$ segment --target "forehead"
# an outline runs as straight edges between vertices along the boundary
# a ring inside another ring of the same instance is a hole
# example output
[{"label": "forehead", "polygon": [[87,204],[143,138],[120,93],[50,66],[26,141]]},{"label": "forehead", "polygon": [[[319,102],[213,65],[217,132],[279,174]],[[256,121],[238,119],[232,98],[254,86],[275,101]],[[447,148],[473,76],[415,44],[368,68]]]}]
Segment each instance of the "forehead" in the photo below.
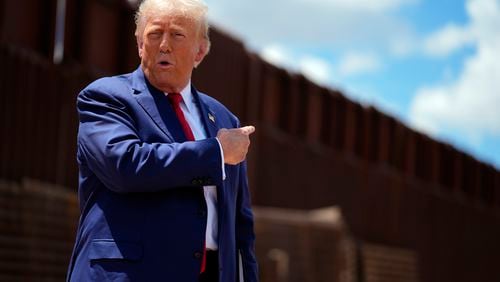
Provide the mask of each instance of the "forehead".
[{"label": "forehead", "polygon": [[162,13],[156,13],[149,16],[146,23],[146,26],[166,26],[164,25],[186,28],[195,30],[197,24],[196,20],[188,16],[181,12],[177,11],[170,11]]}]

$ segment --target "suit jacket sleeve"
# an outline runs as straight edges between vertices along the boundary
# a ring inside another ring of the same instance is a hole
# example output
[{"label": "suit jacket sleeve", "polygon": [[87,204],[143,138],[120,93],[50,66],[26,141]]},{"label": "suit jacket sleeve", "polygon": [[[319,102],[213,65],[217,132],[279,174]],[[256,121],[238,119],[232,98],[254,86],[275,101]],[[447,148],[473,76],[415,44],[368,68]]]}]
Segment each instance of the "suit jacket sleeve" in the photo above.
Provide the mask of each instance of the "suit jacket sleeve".
[{"label": "suit jacket sleeve", "polygon": [[[106,187],[116,192],[124,193],[133,192],[153,192],[183,186],[219,185],[222,179],[220,147],[215,138],[189,142],[177,143],[148,143],[141,140],[136,123],[130,112],[131,103],[136,102],[131,98],[124,97],[122,93],[110,87],[95,87],[89,86],[80,93],[77,99],[77,105],[80,122],[78,138],[79,162],[89,167]],[[156,126],[152,121],[150,126]]]},{"label": "suit jacket sleeve", "polygon": [[255,251],[255,242],[254,225],[253,214],[251,208],[251,203],[247,177],[246,161],[240,165],[239,177],[240,181],[237,202],[237,212],[236,225],[237,247],[239,250],[241,257],[243,269],[242,269],[245,282],[258,282],[258,269]]}]

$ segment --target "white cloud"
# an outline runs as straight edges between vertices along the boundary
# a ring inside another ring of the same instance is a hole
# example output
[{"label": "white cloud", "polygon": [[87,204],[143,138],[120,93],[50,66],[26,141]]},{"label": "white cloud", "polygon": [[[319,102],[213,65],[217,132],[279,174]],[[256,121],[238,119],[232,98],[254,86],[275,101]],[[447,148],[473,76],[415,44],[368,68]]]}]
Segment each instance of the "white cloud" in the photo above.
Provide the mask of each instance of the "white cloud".
[{"label": "white cloud", "polygon": [[210,8],[209,16],[213,24],[221,27],[240,38],[252,49],[259,49],[274,42],[279,42],[283,44],[299,46],[313,46],[317,48],[341,50],[350,49],[354,46],[367,46],[381,49],[387,47],[388,43],[408,33],[412,28],[405,18],[397,17],[393,11],[405,5],[409,5],[420,0],[316,0],[312,3],[308,0],[242,0],[238,1],[228,0],[206,0]]},{"label": "white cloud", "polygon": [[441,133],[447,128],[461,132],[470,140],[480,141],[483,136],[495,136],[500,137],[500,58],[499,54],[500,46],[500,0],[468,0],[467,9],[470,19],[469,25],[463,27],[463,31],[471,30],[476,53],[466,60],[463,68],[455,80],[439,85],[423,87],[417,91],[411,107],[410,119],[415,127],[435,135]]},{"label": "white cloud", "polygon": [[350,52],[344,55],[339,64],[335,69],[327,60],[316,56],[300,54],[296,54],[291,50],[279,44],[272,44],[260,50],[260,54],[263,59],[271,63],[294,72],[302,73],[306,77],[315,82],[322,85],[331,86],[338,83],[339,78],[353,77],[362,74],[376,72],[382,68],[382,64],[379,58],[374,54],[370,53]]},{"label": "white cloud", "polygon": [[469,0],[466,4],[466,10],[471,20],[471,24],[466,26],[460,26],[453,23],[449,23],[441,29],[436,31],[423,40],[423,47],[424,54],[442,57],[450,55],[455,51],[468,45],[475,44],[492,40],[497,40],[500,27],[500,19],[498,16],[499,7],[500,5],[498,0]]},{"label": "white cloud", "polygon": [[382,66],[382,65],[378,57],[374,54],[349,52],[345,55],[340,61],[338,69],[339,74],[345,77],[348,76],[353,76],[365,73],[372,73],[378,71]]},{"label": "white cloud", "polygon": [[449,24],[442,29],[432,34],[424,40],[423,47],[425,53],[432,56],[446,56],[458,49],[461,48],[467,44],[473,43],[474,39],[472,32],[469,29],[452,24]]},{"label": "white cloud", "polygon": [[283,46],[276,44],[267,46],[261,50],[260,54],[263,59],[271,63],[297,73],[301,73],[306,77],[318,84],[325,85],[331,84],[331,80],[332,68],[326,60],[310,55],[301,55],[295,54],[290,50]]},{"label": "white cloud", "polygon": [[349,10],[362,10],[375,12],[386,11],[397,8],[405,4],[415,3],[417,0],[380,0],[376,1],[370,0],[301,0],[308,3],[318,4],[319,3],[323,4],[327,4],[337,8]]},{"label": "white cloud", "polygon": [[295,67],[292,63],[292,56],[287,49],[277,44],[272,44],[268,46],[267,46],[261,50],[260,55],[262,58],[268,62],[281,67],[294,69]]},{"label": "white cloud", "polygon": [[299,68],[300,68],[300,72],[304,74],[304,76],[317,83],[317,84],[326,85],[330,84],[331,80],[331,67],[329,63],[325,60],[315,57],[310,56],[306,56],[301,58]]}]

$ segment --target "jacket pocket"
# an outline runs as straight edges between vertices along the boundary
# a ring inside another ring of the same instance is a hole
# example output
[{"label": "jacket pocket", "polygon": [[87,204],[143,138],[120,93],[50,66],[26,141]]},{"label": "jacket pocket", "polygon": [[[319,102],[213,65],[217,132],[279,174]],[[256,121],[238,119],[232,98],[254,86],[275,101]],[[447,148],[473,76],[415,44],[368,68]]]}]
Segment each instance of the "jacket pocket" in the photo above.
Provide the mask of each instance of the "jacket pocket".
[{"label": "jacket pocket", "polygon": [[89,253],[89,260],[119,260],[138,261],[142,259],[143,253],[143,249],[142,245],[138,243],[130,242],[116,241],[112,239],[96,239],[91,242]]}]

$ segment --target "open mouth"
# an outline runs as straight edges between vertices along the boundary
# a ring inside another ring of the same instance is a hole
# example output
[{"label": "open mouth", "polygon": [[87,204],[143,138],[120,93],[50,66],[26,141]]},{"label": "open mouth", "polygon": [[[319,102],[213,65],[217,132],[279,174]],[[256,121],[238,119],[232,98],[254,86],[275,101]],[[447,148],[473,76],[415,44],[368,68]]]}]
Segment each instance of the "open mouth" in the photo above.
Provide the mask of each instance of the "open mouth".
[{"label": "open mouth", "polygon": [[172,64],[167,61],[161,61],[160,60],[159,65],[166,67],[171,65]]}]

